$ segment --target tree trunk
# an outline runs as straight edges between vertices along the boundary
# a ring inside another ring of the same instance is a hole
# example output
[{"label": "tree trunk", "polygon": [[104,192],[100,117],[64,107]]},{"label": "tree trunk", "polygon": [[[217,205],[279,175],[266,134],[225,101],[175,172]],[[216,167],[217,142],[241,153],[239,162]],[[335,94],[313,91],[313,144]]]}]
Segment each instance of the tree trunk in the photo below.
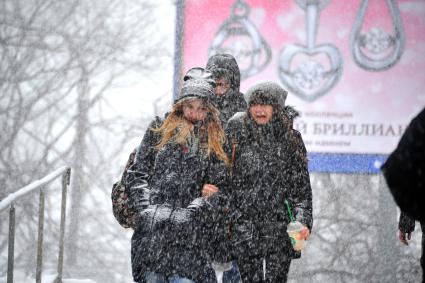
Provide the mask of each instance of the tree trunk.
[{"label": "tree trunk", "polygon": [[72,186],[70,192],[70,222],[68,231],[67,244],[68,247],[67,252],[67,267],[73,269],[78,265],[78,250],[80,249],[79,238],[80,233],[81,213],[85,191],[88,187],[86,183],[86,177],[84,174],[85,162],[88,160],[86,156],[87,150],[86,138],[88,133],[88,127],[89,123],[88,119],[89,91],[88,78],[83,67],[82,73],[82,77],[80,81],[78,89],[77,108],[77,113],[76,134],[74,144],[74,154],[72,164],[73,173]]}]

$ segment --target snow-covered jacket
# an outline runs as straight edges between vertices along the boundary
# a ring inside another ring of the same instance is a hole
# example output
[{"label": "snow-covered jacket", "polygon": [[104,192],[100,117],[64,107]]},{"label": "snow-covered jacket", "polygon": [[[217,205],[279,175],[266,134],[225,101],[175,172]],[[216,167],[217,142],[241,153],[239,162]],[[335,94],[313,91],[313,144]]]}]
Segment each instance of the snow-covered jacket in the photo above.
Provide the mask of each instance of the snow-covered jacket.
[{"label": "snow-covered jacket", "polygon": [[[135,231],[132,238],[132,264],[133,276],[136,281],[141,280],[145,271],[151,271],[170,276],[174,274],[199,281],[207,265],[207,253],[202,251],[206,245],[202,224],[196,216],[204,201],[201,197],[201,190],[204,183],[214,184],[220,187],[226,174],[226,166],[213,155],[208,158],[200,146],[194,146],[194,142],[190,141],[184,146],[175,143],[171,140],[158,151],[154,148],[159,138],[157,134],[148,129],[139,148],[135,165],[129,170],[126,185],[128,189],[130,204],[137,212],[139,217]],[[152,158],[155,166],[151,167]]]},{"label": "snow-covered jacket", "polygon": [[[306,151],[300,133],[292,128],[292,120],[297,114],[292,108],[287,106],[282,114],[289,125],[283,125],[282,119],[275,115],[272,121],[266,125],[259,126],[255,123],[247,112],[238,113],[228,121],[226,132],[234,150],[234,160],[231,184],[229,209],[234,223],[232,234],[236,247],[238,242],[249,242],[242,250],[236,250],[236,254],[243,255],[248,247],[254,254],[268,253],[276,247],[283,247],[283,251],[290,256],[295,256],[286,232],[286,227],[290,220],[284,201],[288,201],[297,220],[304,224],[311,230],[313,224],[312,209],[312,194],[307,166]],[[289,132],[287,127],[293,130]]]},{"label": "snow-covered jacket", "polygon": [[205,68],[210,71],[214,74],[218,70],[222,69],[226,70],[229,75],[231,88],[228,92],[221,96],[215,96],[213,100],[217,108],[220,112],[220,119],[224,128],[229,119],[237,112],[246,111],[247,105],[243,95],[240,91],[240,71],[236,59],[232,55],[228,54],[217,54],[210,57]]},{"label": "snow-covered jacket", "polygon": [[247,105],[242,93],[241,93],[232,89],[222,96],[216,96],[212,99],[217,108],[220,112],[220,119],[223,126],[224,127],[229,119],[237,112],[246,111]]}]

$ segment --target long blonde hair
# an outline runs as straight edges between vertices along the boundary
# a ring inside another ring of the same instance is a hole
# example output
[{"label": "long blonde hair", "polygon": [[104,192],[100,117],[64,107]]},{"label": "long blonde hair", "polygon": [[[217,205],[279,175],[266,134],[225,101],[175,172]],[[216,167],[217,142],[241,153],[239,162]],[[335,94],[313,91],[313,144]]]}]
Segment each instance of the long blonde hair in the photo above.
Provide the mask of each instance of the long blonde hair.
[{"label": "long blonde hair", "polygon": [[[226,137],[219,118],[219,111],[211,104],[204,101],[203,102],[207,110],[207,115],[199,132],[199,136],[208,156],[213,153],[222,161],[229,165],[229,159],[224,151],[223,146],[226,140]],[[173,105],[172,109],[160,127],[152,129],[152,131],[157,132],[161,134],[161,141],[156,145],[156,149],[159,150],[167,143],[171,140],[181,145],[184,145],[191,134],[191,123],[183,116],[183,107],[186,102],[184,101],[179,101]]]}]

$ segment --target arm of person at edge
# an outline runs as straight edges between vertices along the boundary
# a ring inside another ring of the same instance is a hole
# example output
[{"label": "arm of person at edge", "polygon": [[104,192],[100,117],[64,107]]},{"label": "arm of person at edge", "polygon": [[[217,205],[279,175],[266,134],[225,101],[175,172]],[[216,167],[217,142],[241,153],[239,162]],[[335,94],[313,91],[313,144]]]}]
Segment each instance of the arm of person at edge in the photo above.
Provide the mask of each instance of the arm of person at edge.
[{"label": "arm of person at edge", "polygon": [[408,245],[408,241],[411,240],[411,234],[414,230],[415,226],[415,221],[412,217],[408,216],[405,212],[401,212],[399,220],[399,236],[400,242],[406,245]]},{"label": "arm of person at edge", "polygon": [[295,219],[305,225],[304,229],[301,231],[301,235],[306,241],[309,237],[313,224],[313,216],[312,212],[313,208],[312,203],[312,193],[308,169],[308,165],[305,147],[300,133],[294,130],[294,135],[296,138],[296,150],[298,154],[294,154],[292,160],[293,164],[292,169],[293,167],[292,181],[294,185],[290,192],[289,200],[294,212]]},{"label": "arm of person at edge", "polygon": [[127,172],[127,175],[124,181],[126,191],[129,198],[129,207],[133,209],[139,213],[148,207],[149,203],[150,194],[149,181],[154,167],[156,152],[155,146],[159,140],[159,136],[150,129],[158,127],[160,123],[160,119],[158,117],[153,121],[152,121],[147,129],[141,142],[137,149],[136,158],[135,163],[131,166]]}]

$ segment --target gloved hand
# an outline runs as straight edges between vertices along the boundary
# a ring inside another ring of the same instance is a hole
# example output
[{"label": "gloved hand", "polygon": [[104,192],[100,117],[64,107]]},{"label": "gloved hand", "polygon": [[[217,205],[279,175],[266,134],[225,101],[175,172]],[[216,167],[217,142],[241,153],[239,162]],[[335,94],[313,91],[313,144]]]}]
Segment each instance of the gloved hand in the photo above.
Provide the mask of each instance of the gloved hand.
[{"label": "gloved hand", "polygon": [[206,207],[206,205],[208,205],[207,201],[202,197],[197,197],[199,198],[195,198],[187,207],[188,210],[195,213],[197,211],[199,211]]},{"label": "gloved hand", "polygon": [[149,230],[155,230],[168,224],[166,223],[170,221],[171,212],[172,212],[171,206],[164,204],[160,204],[162,205],[149,205],[143,210],[140,213],[139,221],[139,225],[143,225],[145,227],[149,228]]},{"label": "gloved hand", "polygon": [[164,227],[164,225],[168,225],[167,229],[173,230],[174,229],[179,229],[193,221],[192,217],[195,211],[194,209],[198,204],[193,202],[192,206],[189,204],[190,208],[174,208],[167,204],[149,205],[148,208],[144,209],[141,214],[141,218],[146,224],[151,225],[151,229],[157,229],[160,227]]},{"label": "gloved hand", "polygon": [[149,206],[150,190],[149,186],[145,183],[132,187],[129,192],[130,193],[129,198],[130,196],[129,203],[129,207],[135,211],[142,211],[148,207]]}]

